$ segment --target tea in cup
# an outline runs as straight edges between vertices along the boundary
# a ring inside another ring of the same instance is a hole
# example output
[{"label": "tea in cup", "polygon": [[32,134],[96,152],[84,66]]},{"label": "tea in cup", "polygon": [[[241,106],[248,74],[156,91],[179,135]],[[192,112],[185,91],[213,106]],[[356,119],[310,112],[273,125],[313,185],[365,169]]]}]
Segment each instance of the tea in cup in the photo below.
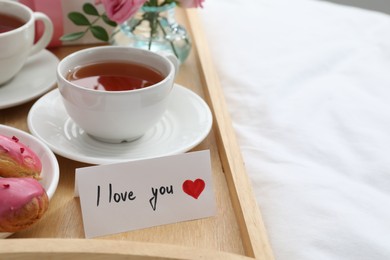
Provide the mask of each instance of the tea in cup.
[{"label": "tea in cup", "polygon": [[57,70],[58,87],[66,110],[71,119],[91,137],[104,142],[114,143],[129,142],[141,137],[161,119],[168,105],[170,94],[174,84],[175,75],[178,67],[178,61],[175,56],[169,54],[164,55],[145,50],[128,47],[112,46],[102,46],[85,49],[71,54],[60,61]]},{"label": "tea in cup", "polygon": [[[27,60],[29,56],[33,55],[39,52],[47,46],[51,40],[53,33],[53,25],[50,19],[45,14],[38,12],[33,12],[31,9],[24,5],[15,1],[0,0],[0,81],[0,85],[7,83],[10,80],[19,72]],[[42,21],[45,29],[43,34],[38,41],[34,45],[35,29],[35,21]]]}]

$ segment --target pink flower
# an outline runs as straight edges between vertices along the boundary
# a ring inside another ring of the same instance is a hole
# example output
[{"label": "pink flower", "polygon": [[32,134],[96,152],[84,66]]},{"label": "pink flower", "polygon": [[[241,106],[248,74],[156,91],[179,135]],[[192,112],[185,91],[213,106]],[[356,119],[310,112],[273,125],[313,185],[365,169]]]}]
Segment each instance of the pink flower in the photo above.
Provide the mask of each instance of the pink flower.
[{"label": "pink flower", "polygon": [[195,8],[199,7],[203,8],[202,2],[203,4],[204,0],[178,0],[179,5],[185,8]]},{"label": "pink flower", "polygon": [[122,23],[124,22],[135,14],[139,9],[147,0],[100,0],[103,4],[106,11],[107,16],[112,20],[118,23]]}]

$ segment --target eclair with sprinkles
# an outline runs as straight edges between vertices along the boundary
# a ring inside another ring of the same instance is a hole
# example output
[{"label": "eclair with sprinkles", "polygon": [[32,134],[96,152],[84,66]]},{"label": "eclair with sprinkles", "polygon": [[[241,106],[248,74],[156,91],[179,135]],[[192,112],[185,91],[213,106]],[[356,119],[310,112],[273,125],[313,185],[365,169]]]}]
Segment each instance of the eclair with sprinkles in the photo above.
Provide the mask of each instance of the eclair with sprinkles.
[{"label": "eclair with sprinkles", "polygon": [[39,180],[42,169],[42,164],[40,159],[34,151],[24,144],[15,136],[9,137],[0,134],[0,177],[8,178],[9,177],[31,177],[35,179]]},{"label": "eclair with sprinkles", "polygon": [[40,220],[48,209],[49,201],[46,191],[44,189],[38,181],[32,178],[27,177],[25,178],[0,178],[0,232],[17,232],[28,228]]}]

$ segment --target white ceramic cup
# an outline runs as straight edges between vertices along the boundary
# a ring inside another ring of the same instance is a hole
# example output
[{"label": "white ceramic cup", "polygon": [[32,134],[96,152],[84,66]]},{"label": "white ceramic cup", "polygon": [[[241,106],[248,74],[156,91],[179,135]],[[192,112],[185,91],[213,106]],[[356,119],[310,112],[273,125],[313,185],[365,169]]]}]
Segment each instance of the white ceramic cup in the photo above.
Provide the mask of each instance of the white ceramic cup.
[{"label": "white ceramic cup", "polygon": [[[6,32],[0,33],[0,85],[5,83],[12,79],[21,69],[27,60],[29,56],[36,54],[47,46],[51,40],[53,33],[53,25],[50,19],[45,14],[38,12],[33,12],[31,9],[24,5],[15,1],[0,0],[0,13],[16,17],[24,21],[24,24],[20,27]],[[34,45],[35,29],[35,21],[42,21],[44,25],[44,33]]]},{"label": "white ceramic cup", "polygon": [[[89,135],[100,141],[112,143],[118,143],[131,141],[139,138],[159,121],[166,110],[170,94],[174,84],[175,75],[178,68],[178,62],[175,56],[167,54],[168,56],[159,54],[149,51],[129,47],[111,46],[102,46],[85,49],[71,54],[60,61],[57,70],[57,76],[58,86],[66,111],[72,120]],[[67,80],[67,75],[76,67],[94,63],[100,63],[105,61],[112,62],[126,62],[142,64],[153,68],[161,73],[165,79],[149,87],[134,90],[116,91],[95,90],[79,86],[73,82]]]}]

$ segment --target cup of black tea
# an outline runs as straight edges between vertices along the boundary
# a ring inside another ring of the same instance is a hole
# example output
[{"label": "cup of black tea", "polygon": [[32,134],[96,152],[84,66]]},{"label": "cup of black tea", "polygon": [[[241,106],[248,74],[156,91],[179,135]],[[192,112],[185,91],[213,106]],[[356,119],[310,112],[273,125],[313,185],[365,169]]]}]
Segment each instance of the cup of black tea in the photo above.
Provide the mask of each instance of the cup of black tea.
[{"label": "cup of black tea", "polygon": [[61,60],[57,68],[57,78],[58,86],[66,110],[71,119],[90,136],[100,141],[112,143],[130,142],[141,137],[161,119],[166,109],[178,67],[178,61],[174,55],[166,54],[159,54],[151,51],[128,47],[114,46],[101,46],[84,49],[73,53]]},{"label": "cup of black tea", "polygon": [[[49,17],[42,13],[38,12],[34,12],[26,6],[16,1],[0,0],[0,85],[4,84],[11,80],[21,69],[27,60],[29,56],[33,55],[39,52],[47,46],[51,40],[53,33],[53,25]],[[35,37],[35,21],[41,21],[44,25],[44,32],[37,42],[34,43]]]}]

